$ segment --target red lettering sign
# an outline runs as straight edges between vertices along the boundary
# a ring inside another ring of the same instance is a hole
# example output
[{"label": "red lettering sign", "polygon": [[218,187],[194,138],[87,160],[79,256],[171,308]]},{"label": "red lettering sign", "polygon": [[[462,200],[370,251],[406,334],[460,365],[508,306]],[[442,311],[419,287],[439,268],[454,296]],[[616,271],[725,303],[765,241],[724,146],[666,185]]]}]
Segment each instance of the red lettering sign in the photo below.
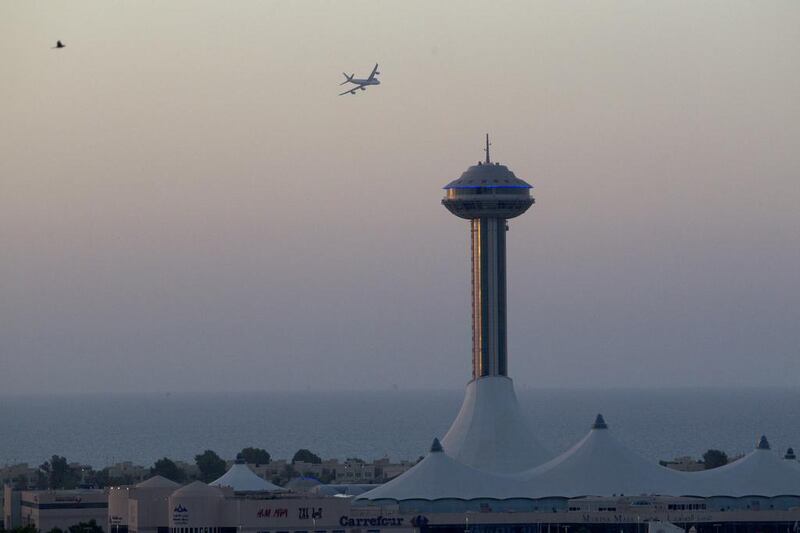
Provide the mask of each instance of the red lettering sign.
[{"label": "red lettering sign", "polygon": [[281,518],[288,517],[288,508],[272,508],[266,507],[258,510],[256,514],[258,518]]}]

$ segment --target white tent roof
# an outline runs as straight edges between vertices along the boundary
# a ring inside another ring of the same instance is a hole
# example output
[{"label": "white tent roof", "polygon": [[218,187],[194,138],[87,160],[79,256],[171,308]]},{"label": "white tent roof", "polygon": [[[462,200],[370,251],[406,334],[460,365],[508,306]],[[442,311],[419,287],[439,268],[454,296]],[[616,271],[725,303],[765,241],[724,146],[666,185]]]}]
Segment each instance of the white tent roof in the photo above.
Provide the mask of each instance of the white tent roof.
[{"label": "white tent roof", "polygon": [[223,498],[224,496],[223,492],[217,487],[212,487],[200,481],[195,481],[178,489],[171,494],[170,498],[179,497],[205,497],[209,496],[219,498]]},{"label": "white tent roof", "polygon": [[495,499],[626,495],[715,496],[761,496],[800,495],[800,468],[792,461],[770,451],[768,442],[763,437],[757,449],[738,461],[713,470],[689,473],[668,469],[641,457],[616,440],[608,429],[602,415],[598,416],[588,435],[569,450],[549,462],[516,475],[495,474],[467,466],[447,455],[436,439],[429,455],[414,467],[396,479],[358,496],[356,500],[422,500],[491,498]]},{"label": "white tent roof", "polygon": [[416,499],[430,500],[447,499],[460,499],[465,500],[490,497],[500,499],[519,496],[519,485],[517,481],[472,468],[462,464],[445,454],[439,441],[435,438],[430,452],[422,461],[401,475],[383,485],[356,497],[357,500],[374,500],[389,499],[397,501]]},{"label": "white tent roof", "polygon": [[745,496],[756,495],[769,497],[781,495],[800,495],[800,470],[777,454],[771,451],[766,437],[762,436],[755,450],[736,461],[721,467],[692,474],[693,483],[686,493],[701,496]]},{"label": "white tent roof", "polygon": [[459,461],[475,468],[496,473],[513,473],[539,465],[553,457],[537,441],[531,428],[521,411],[515,394],[512,380],[504,376],[488,376],[472,380],[467,386],[465,396],[461,409],[442,442],[449,455]]},{"label": "white tent roof", "polygon": [[210,483],[210,485],[222,487],[223,486],[231,487],[234,492],[263,492],[282,491],[284,489],[263,479],[254,473],[243,461],[237,460],[223,476]]},{"label": "white tent roof", "polygon": [[686,474],[665,468],[640,456],[620,443],[610,432],[602,416],[598,415],[588,435],[566,452],[545,464],[522,473],[519,477],[526,481],[528,497],[562,496],[566,497],[623,495],[630,496],[646,494],[681,495],[686,484]]}]

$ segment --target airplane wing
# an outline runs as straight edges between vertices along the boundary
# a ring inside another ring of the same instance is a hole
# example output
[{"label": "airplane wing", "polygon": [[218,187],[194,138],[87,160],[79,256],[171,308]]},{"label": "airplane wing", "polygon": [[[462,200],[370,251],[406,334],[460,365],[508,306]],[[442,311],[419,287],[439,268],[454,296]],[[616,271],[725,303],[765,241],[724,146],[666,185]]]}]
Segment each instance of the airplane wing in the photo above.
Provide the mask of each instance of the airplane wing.
[{"label": "airplane wing", "polygon": [[355,86],[348,90],[339,94],[341,96],[349,93],[354,95],[357,90],[366,90],[367,86],[358,84],[360,85]]},{"label": "airplane wing", "polygon": [[368,79],[370,80],[374,79],[375,75],[377,74],[378,68],[378,63],[376,63],[376,64]]}]

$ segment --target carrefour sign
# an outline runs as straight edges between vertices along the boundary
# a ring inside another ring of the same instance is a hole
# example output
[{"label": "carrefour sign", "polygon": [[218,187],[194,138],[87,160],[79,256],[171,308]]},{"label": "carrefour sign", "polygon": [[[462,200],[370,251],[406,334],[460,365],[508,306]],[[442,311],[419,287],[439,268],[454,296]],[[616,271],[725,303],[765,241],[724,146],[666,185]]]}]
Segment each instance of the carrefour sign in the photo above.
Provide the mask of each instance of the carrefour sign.
[{"label": "carrefour sign", "polygon": [[346,516],[342,516],[339,521],[339,525],[346,527],[369,527],[367,526],[379,527],[402,526],[404,522],[404,518],[400,517],[385,517],[381,516],[369,518],[353,518]]}]

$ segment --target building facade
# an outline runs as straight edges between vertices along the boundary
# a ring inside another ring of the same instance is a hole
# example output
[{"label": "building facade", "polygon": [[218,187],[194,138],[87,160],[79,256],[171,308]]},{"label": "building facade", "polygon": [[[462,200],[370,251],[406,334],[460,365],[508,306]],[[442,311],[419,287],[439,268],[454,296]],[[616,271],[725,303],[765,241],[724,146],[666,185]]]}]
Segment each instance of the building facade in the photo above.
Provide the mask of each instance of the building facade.
[{"label": "building facade", "polygon": [[55,528],[65,530],[76,524],[93,520],[101,527],[105,527],[107,521],[108,501],[106,492],[102,490],[74,490],[16,491],[7,486],[5,490],[4,520],[6,529],[17,527],[32,526],[45,533]]}]

